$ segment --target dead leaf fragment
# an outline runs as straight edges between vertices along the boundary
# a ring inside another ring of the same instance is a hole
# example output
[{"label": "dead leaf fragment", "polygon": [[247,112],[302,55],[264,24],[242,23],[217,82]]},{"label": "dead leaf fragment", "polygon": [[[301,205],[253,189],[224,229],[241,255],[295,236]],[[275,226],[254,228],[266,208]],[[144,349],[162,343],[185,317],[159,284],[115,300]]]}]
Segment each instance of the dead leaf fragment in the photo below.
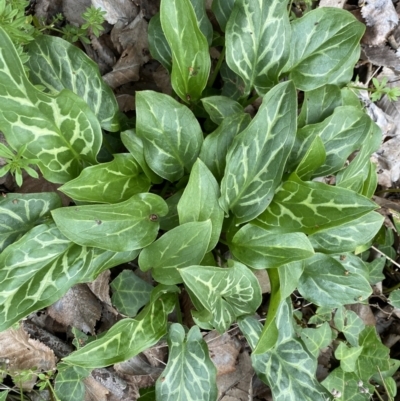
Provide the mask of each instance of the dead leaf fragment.
[{"label": "dead leaf fragment", "polygon": [[[7,370],[11,372],[15,372],[32,369],[38,372],[55,370],[56,360],[54,353],[50,348],[38,341],[31,339],[21,326],[17,329],[12,328],[0,333],[0,359],[6,361]],[[21,383],[21,387],[26,390],[32,390],[33,387],[36,381],[36,375],[33,375],[31,380]]]},{"label": "dead leaf fragment", "polygon": [[133,20],[136,16],[138,12],[138,7],[132,1],[128,0],[91,0],[92,5],[96,8],[100,8],[107,13],[105,15],[105,20],[111,24],[116,24],[118,20],[126,20],[129,22]]},{"label": "dead leaf fragment", "polygon": [[111,273],[110,270],[106,270],[101,273],[94,281],[88,284],[88,286],[93,294],[100,300],[105,303],[109,305],[111,305],[110,291],[109,286],[109,281]]},{"label": "dead leaf fragment", "polygon": [[96,297],[90,290],[86,284],[79,284],[74,286],[59,300],[48,308],[48,314],[56,320],[66,326],[72,326],[86,333],[94,334],[94,327],[96,322],[101,316],[102,307],[99,301]]}]

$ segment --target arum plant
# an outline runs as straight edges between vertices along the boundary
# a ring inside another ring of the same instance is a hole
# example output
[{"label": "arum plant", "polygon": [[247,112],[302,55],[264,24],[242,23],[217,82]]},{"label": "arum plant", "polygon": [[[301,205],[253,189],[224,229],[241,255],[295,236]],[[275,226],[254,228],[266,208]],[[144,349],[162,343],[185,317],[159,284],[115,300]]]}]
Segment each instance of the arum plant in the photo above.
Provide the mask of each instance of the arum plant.
[{"label": "arum plant", "polygon": [[[0,241],[0,330],[5,330],[29,314],[55,302],[77,283],[89,282],[105,270],[137,258],[140,270],[151,272],[153,282],[147,283],[131,272],[112,281],[113,302],[125,317],[100,337],[62,359],[54,390],[61,397],[70,382],[74,382],[74,400],[84,400],[83,380],[91,370],[127,360],[166,338],[170,352],[167,367],[155,384],[156,400],[217,400],[216,373],[200,331],[215,329],[222,334],[236,321],[253,350],[252,361],[256,373],[271,389],[275,400],[367,400],[375,382],[384,381],[390,397],[396,392],[392,376],[398,363],[389,358],[388,349],[382,345],[373,327],[366,327],[359,317],[343,305],[367,302],[385,261],[380,259],[370,262],[356,255],[365,254],[384,221],[371,199],[377,184],[375,168],[368,158],[380,145],[380,131],[345,86],[350,80],[359,55],[364,26],[344,10],[323,8],[310,11],[301,18],[290,22],[287,1],[213,0],[212,10],[220,27],[214,32],[202,1],[162,0],[160,12],[149,23],[149,42],[152,55],[169,71],[175,97],[149,90],[136,93],[136,122],[123,132],[114,95],[102,80],[95,65],[77,48],[58,38],[42,36],[28,45],[30,78],[25,73],[16,51],[5,31],[0,29],[0,130],[15,149],[27,143],[24,156],[39,159],[38,167],[48,181],[63,184],[60,190],[77,202],[75,206],[62,208],[56,194],[8,195],[0,201],[0,214],[8,217]],[[102,145],[102,129],[119,133],[127,152],[115,154],[112,159],[99,164],[97,157]],[[319,352],[335,340],[338,365],[321,384],[315,375]],[[267,271],[272,287],[267,319],[263,326],[254,316],[263,299],[255,270]],[[291,295],[294,291],[318,308],[310,320],[292,311]],[[195,326],[183,327],[178,299],[184,289],[192,301]],[[262,101],[253,119],[243,109],[256,96]],[[215,45],[221,55],[213,71],[209,48]],[[175,310],[179,320],[169,326],[169,314]],[[304,92],[304,101],[299,105],[298,92]],[[330,176],[329,184],[317,177]],[[48,89],[38,92],[37,84]]]}]

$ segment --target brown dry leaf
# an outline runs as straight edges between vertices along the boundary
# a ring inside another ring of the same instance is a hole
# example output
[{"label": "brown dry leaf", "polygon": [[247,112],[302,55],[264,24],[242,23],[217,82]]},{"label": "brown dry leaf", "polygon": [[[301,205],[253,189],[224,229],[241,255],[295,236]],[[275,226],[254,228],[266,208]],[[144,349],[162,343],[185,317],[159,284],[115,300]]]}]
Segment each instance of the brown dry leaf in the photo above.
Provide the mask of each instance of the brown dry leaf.
[{"label": "brown dry leaf", "polygon": [[153,16],[159,11],[160,7],[160,0],[140,0],[140,7],[141,11],[144,15],[147,20],[150,20],[152,16]]},{"label": "brown dry leaf", "polygon": [[135,18],[138,13],[138,8],[133,1],[129,0],[91,0],[92,4],[95,8],[100,8],[104,11],[106,11],[105,20],[111,24],[116,24],[118,20],[126,20],[129,22]]},{"label": "brown dry leaf", "polygon": [[132,398],[130,395],[131,390],[129,385],[121,376],[116,374],[111,368],[94,369],[91,374],[92,377],[109,391],[109,394],[107,398],[108,401],[128,401],[138,399],[136,398]]},{"label": "brown dry leaf", "polygon": [[90,376],[86,378],[83,381],[85,385],[85,391],[86,389],[84,401],[108,401],[108,397],[106,396],[110,393],[109,392],[103,385],[96,381],[93,377]]},{"label": "brown dry leaf", "polygon": [[354,304],[346,306],[346,309],[354,311],[363,321],[364,325],[375,326],[376,324],[376,320],[374,315],[370,306],[362,304],[358,303],[360,304]]},{"label": "brown dry leaf", "polygon": [[56,320],[66,326],[72,326],[86,333],[94,334],[94,327],[96,322],[101,316],[102,307],[99,301],[96,297],[90,290],[86,284],[79,284],[74,286],[59,300],[48,308],[48,314]]},{"label": "brown dry leaf", "polygon": [[54,16],[62,11],[62,6],[63,0],[37,0],[35,6],[35,17],[37,17],[39,21],[46,23],[51,23]]},{"label": "brown dry leaf", "polygon": [[[24,370],[34,369],[36,371],[50,371],[56,368],[56,359],[54,353],[50,348],[38,341],[31,339],[21,326],[17,329],[12,328],[0,333],[0,358],[7,361],[7,370],[14,372]],[[33,387],[36,381],[36,376],[33,376],[31,380],[21,383],[21,387],[26,390],[32,390]]]},{"label": "brown dry leaf", "polygon": [[217,376],[222,375],[236,371],[236,361],[240,351],[241,345],[237,337],[232,337],[229,333],[225,333],[222,335],[219,334],[214,330],[207,334],[204,338],[208,345],[210,356],[213,362],[217,369]]},{"label": "brown dry leaf", "polygon": [[83,25],[86,21],[82,18],[82,14],[86,11],[87,8],[91,6],[91,0],[63,0],[63,4],[62,8],[63,10],[63,14],[69,23],[75,26],[79,26]]},{"label": "brown dry leaf", "polygon": [[115,96],[117,97],[116,98],[119,108],[122,112],[126,112],[130,111],[135,110],[135,98],[133,95],[127,94],[119,94]]},{"label": "brown dry leaf", "polygon": [[[380,184],[386,184],[385,187],[393,187],[397,186],[400,182],[400,137],[397,136],[387,141],[386,141],[376,153],[378,162],[379,175],[378,176]],[[381,174],[383,178],[386,175],[390,177],[390,182],[382,183],[380,179]],[[382,174],[386,171],[385,175]]]},{"label": "brown dry leaf", "polygon": [[257,278],[261,288],[262,294],[269,293],[271,292],[271,285],[268,274],[266,269],[262,269],[264,270],[254,270],[253,272],[256,277]]},{"label": "brown dry leaf", "polygon": [[392,0],[366,0],[361,10],[361,13],[366,22],[366,32],[362,40],[363,43],[372,46],[376,46],[384,43],[386,39],[396,26],[398,23],[399,18],[393,4]]},{"label": "brown dry leaf", "polygon": [[242,352],[239,356],[235,372],[222,375],[217,377],[217,384],[219,396],[218,395],[218,400],[223,401],[247,401],[252,398],[252,379],[254,374],[254,370],[252,366],[250,356],[248,352]]},{"label": "brown dry leaf", "polygon": [[148,360],[143,354],[140,354],[128,360],[114,365],[114,369],[119,373],[126,375],[137,375],[135,376],[144,375],[155,375],[158,377],[162,372],[164,368],[154,367],[150,364]]},{"label": "brown dry leaf", "polygon": [[150,54],[148,48],[147,32],[148,24],[141,13],[139,14],[132,23],[122,30],[118,40],[124,50],[117,63],[113,66],[113,71],[103,76],[104,81],[112,88],[116,88],[131,81],[138,81],[140,77],[139,75],[140,67],[150,60]]},{"label": "brown dry leaf", "polygon": [[110,296],[109,283],[111,273],[110,270],[106,270],[101,273],[94,281],[88,284],[88,286],[94,295],[103,302],[109,305],[111,305],[111,300]]},{"label": "brown dry leaf", "polygon": [[159,88],[160,88],[161,92],[165,94],[172,95],[172,90],[171,79],[169,74],[167,70],[161,65],[160,64],[156,71],[152,73],[154,81]]},{"label": "brown dry leaf", "polygon": [[392,49],[384,44],[376,47],[362,46],[361,59],[363,60],[367,60],[371,63],[378,66],[383,66],[393,68],[396,70],[400,70],[400,58],[398,54]]}]

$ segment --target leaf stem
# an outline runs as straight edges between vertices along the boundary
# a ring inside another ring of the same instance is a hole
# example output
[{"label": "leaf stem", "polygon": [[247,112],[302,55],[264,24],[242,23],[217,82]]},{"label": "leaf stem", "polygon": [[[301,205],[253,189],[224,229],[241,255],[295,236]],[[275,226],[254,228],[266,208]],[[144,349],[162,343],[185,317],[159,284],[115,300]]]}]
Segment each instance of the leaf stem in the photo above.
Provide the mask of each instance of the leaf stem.
[{"label": "leaf stem", "polygon": [[212,87],[220,70],[222,63],[225,58],[225,46],[224,46],[221,52],[216,66],[210,78],[207,86],[210,87]]}]

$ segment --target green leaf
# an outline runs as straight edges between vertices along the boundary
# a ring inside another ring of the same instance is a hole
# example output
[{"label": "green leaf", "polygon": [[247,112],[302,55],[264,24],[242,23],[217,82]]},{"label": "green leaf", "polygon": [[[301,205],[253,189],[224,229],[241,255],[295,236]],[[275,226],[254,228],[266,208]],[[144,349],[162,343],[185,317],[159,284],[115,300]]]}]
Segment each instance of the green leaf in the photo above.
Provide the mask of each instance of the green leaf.
[{"label": "green leaf", "polygon": [[302,182],[298,179],[285,181],[275,194],[273,201],[265,212],[260,215],[253,223],[270,230],[274,230],[278,232],[301,232],[310,235],[323,230],[339,226],[353,221],[373,210],[377,208],[376,204],[368,199],[352,191],[318,182]]},{"label": "green leaf", "polygon": [[112,90],[103,80],[100,74],[98,65],[92,60],[78,47],[58,37],[47,35],[39,35],[31,42],[26,47],[29,57],[27,65],[29,68],[29,77],[33,84],[38,85],[43,85],[52,93],[60,92],[64,89],[68,89],[72,91],[85,101],[98,119],[103,129],[113,132],[119,131],[120,127],[118,116],[119,110],[115,96]]},{"label": "green leaf", "polygon": [[203,221],[210,220],[212,224],[212,228],[210,242],[207,249],[207,252],[211,251],[218,243],[222,227],[224,217],[224,213],[218,203],[220,192],[218,184],[214,177],[202,161],[198,159],[193,166],[188,183],[177,206],[180,224],[196,221]]},{"label": "green leaf", "polygon": [[378,182],[377,167],[372,161],[369,161],[368,166],[368,173],[363,185],[362,189],[361,194],[368,198],[371,198],[374,194],[376,190]]},{"label": "green leaf", "polygon": [[340,262],[327,255],[321,254],[316,254],[305,262],[304,272],[299,281],[298,288],[303,297],[319,306],[337,307],[341,305],[358,303],[368,298],[372,291],[367,279],[362,275],[353,272],[349,273]]},{"label": "green leaf", "polygon": [[326,154],[324,145],[320,137],[317,135],[311,143],[309,148],[304,155],[296,169],[295,172],[299,178],[305,181],[310,180],[316,170],[323,165],[326,159]]},{"label": "green leaf", "polygon": [[203,136],[200,125],[190,109],[179,103],[171,97],[163,94],[150,91],[141,91],[136,94],[137,133],[143,141],[144,153],[145,159],[152,170],[160,176],[170,181],[178,181],[185,173],[190,171],[200,151],[201,146],[203,142]]},{"label": "green leaf", "polygon": [[235,0],[213,0],[211,8],[217,20],[222,31],[225,32],[226,26],[234,6]]},{"label": "green leaf", "polygon": [[393,291],[392,291],[389,296],[388,301],[389,299],[390,304],[396,308],[400,308],[400,290],[398,289]]},{"label": "green leaf", "polygon": [[336,311],[334,317],[334,322],[335,326],[339,331],[343,333],[346,339],[352,346],[357,347],[359,344],[359,334],[365,329],[365,325],[362,319],[354,312],[350,310],[346,310],[345,307],[339,307]]},{"label": "green leaf", "polygon": [[385,266],[386,262],[386,258],[382,256],[375,258],[372,262],[368,263],[367,263],[369,270],[369,281],[371,285],[374,285],[384,280],[385,279],[385,275],[383,274],[383,270]]},{"label": "green leaf", "polygon": [[202,98],[201,101],[206,111],[209,115],[212,121],[218,125],[222,124],[227,117],[234,115],[238,113],[245,113],[242,105],[234,100],[228,97],[224,96],[209,96],[211,97]]},{"label": "green leaf", "polygon": [[361,393],[360,389],[363,390],[363,385],[359,386],[360,380],[356,373],[350,372],[345,372],[340,368],[335,368],[329,375],[321,384],[328,389],[332,394],[336,394],[335,400],[344,401],[367,401],[371,399],[370,394],[366,393]]},{"label": "green leaf", "polygon": [[84,165],[97,164],[96,156],[100,148],[102,139],[101,128],[97,119],[86,103],[71,91],[65,89],[55,96],[48,95],[40,91],[29,82],[15,48],[4,30],[0,26],[0,41],[2,45],[0,51],[0,86],[2,90],[0,94],[0,128],[3,132],[9,145],[18,150],[26,145],[23,157],[41,160],[39,166],[45,178],[51,182],[64,183],[78,176]]},{"label": "green leaf", "polygon": [[76,366],[62,366],[58,365],[58,373],[56,377],[54,390],[56,394],[60,401],[83,401],[85,397],[86,389],[83,379],[90,375],[90,371]]},{"label": "green leaf", "polygon": [[325,229],[309,236],[309,240],[316,251],[327,253],[336,253],[353,251],[359,246],[369,244],[378,232],[384,220],[383,216],[376,212],[370,212],[349,222],[336,227]]},{"label": "green leaf", "polygon": [[0,394],[0,401],[7,401],[7,396],[8,398],[9,391],[2,391]]},{"label": "green leaf", "polygon": [[247,96],[244,94],[245,89],[245,85],[243,79],[228,67],[227,63],[223,60],[220,71],[221,77],[224,83],[221,93],[224,96],[236,100],[242,99]]},{"label": "green leaf", "polygon": [[[86,368],[97,368],[115,364],[131,358],[155,344],[167,331],[167,319],[168,315],[173,309],[176,302],[176,294],[170,293],[167,288],[165,293],[161,293],[157,299],[153,299],[140,313],[135,319],[125,319],[121,320],[111,327],[105,335],[71,354],[67,357],[63,359],[65,363]],[[155,291],[160,291],[156,286]]]},{"label": "green leaf", "polygon": [[207,250],[210,240],[212,229],[212,224],[210,220],[200,222],[190,222],[179,226],[171,230],[166,233],[156,241],[142,250],[139,257],[139,265],[142,271],[146,271],[153,268],[152,274],[154,279],[159,282],[168,285],[181,283],[182,279],[180,273],[180,268],[189,266],[193,264],[199,264],[202,260]]},{"label": "green leaf", "polygon": [[276,268],[289,263],[309,258],[315,253],[305,234],[301,233],[278,234],[250,224],[246,224],[237,232],[232,241],[230,249],[234,256],[243,263],[256,269]]},{"label": "green leaf", "polygon": [[[252,363],[258,377],[269,386],[272,392],[274,401],[326,401],[328,394],[315,378],[315,373],[317,365],[315,358],[311,357],[300,341],[296,337],[293,326],[292,309],[287,300],[281,303],[278,311],[276,323],[279,334],[278,340],[275,346],[268,352],[261,354],[252,354]],[[253,327],[249,334],[248,327],[252,325],[244,325],[243,320],[238,323],[240,328],[250,344],[254,344],[254,339],[250,341],[249,336],[256,337],[256,332]],[[246,319],[254,319],[250,317]]]},{"label": "green leaf", "polygon": [[195,265],[179,270],[185,284],[205,309],[212,314],[212,324],[221,334],[231,325],[235,318],[242,315],[254,313],[261,303],[261,290],[257,279],[251,271],[251,270],[239,262],[229,261],[228,268],[223,268]]},{"label": "green leaf", "polygon": [[299,279],[303,272],[304,268],[304,261],[293,262],[286,265],[280,266],[278,270],[281,298],[284,299],[289,297],[295,290],[297,288]]},{"label": "green leaf", "polygon": [[202,146],[199,157],[207,166],[213,174],[215,178],[219,181],[222,179],[226,165],[226,155],[230,147],[235,136],[246,128],[249,124],[251,120],[250,115],[243,113],[240,113],[231,115],[224,118],[220,126],[213,132],[206,137]]},{"label": "green leaf", "polygon": [[93,205],[77,206],[52,210],[52,216],[60,230],[66,237],[77,244],[97,247],[101,249],[117,252],[129,251],[142,248],[152,243],[158,234],[159,226],[158,217],[167,214],[168,208],[162,198],[154,194],[146,193],[134,195],[126,201],[116,204]]},{"label": "green leaf", "polygon": [[175,323],[170,326],[168,342],[169,350],[168,364],[156,383],[156,399],[162,401],[190,400],[207,401],[216,401],[218,393],[216,383],[216,368],[209,356],[207,344],[204,340],[197,326],[193,326],[188,333],[186,341],[184,328],[179,324]]},{"label": "green leaf", "polygon": [[61,201],[59,197],[56,193],[43,193],[37,194],[31,194],[9,193],[0,198],[0,253],[9,245],[18,240],[24,234],[43,220],[48,215],[50,211],[61,206]]},{"label": "green leaf", "polygon": [[368,381],[371,376],[379,371],[384,372],[390,368],[389,348],[382,344],[376,332],[376,328],[373,326],[366,326],[364,330],[360,334],[359,341],[359,345],[363,347],[363,349],[357,361],[356,373],[364,380]]},{"label": "green leaf", "polygon": [[183,189],[178,191],[174,194],[165,200],[168,206],[168,214],[160,218],[160,230],[168,231],[178,226],[179,226],[179,218],[177,208],[180,199],[183,193]]},{"label": "green leaf", "polygon": [[296,88],[305,91],[313,90],[327,84],[345,85],[352,79],[354,66],[359,59],[360,53],[360,47],[359,43],[366,27],[347,11],[341,9],[324,7],[313,10],[307,13],[302,17],[292,22],[292,37],[290,45],[290,59],[284,70],[290,72],[290,78],[294,81]]},{"label": "green leaf", "polygon": [[148,27],[148,37],[149,49],[152,57],[161,63],[166,70],[171,74],[172,68],[172,54],[171,49],[166,38],[161,25],[160,13],[157,13],[150,19]]},{"label": "green leaf", "polygon": [[354,372],[357,360],[363,349],[363,347],[358,346],[348,347],[344,342],[340,342],[334,354],[336,359],[340,360],[340,366],[344,372]]},{"label": "green leaf", "polygon": [[207,16],[206,9],[206,4],[205,0],[190,0],[192,6],[197,20],[197,24],[200,30],[206,38],[209,46],[211,46],[212,41],[213,37],[213,28],[211,23]]},{"label": "green leaf", "polygon": [[306,126],[298,130],[296,136],[292,152],[289,159],[288,165],[292,170],[299,163],[316,136],[320,137],[324,145],[326,153],[325,163],[314,172],[313,176],[315,177],[328,175],[336,172],[343,167],[349,156],[356,150],[360,149],[364,141],[368,138],[371,128],[372,121],[367,114],[363,111],[350,106],[337,107],[332,115],[320,123]]},{"label": "green leaf", "polygon": [[112,303],[118,310],[122,314],[131,317],[135,317],[140,308],[141,308],[149,302],[151,292],[153,288],[152,286],[129,270],[124,270],[111,282],[110,286],[113,291],[112,299]]},{"label": "green leaf", "polygon": [[301,330],[301,338],[307,347],[308,351],[312,354],[314,358],[317,358],[321,349],[326,347],[331,344],[332,340],[332,332],[329,324],[330,323],[326,322],[318,327],[314,328],[305,328]]},{"label": "green leaf", "polygon": [[259,95],[265,95],[269,89],[278,83],[280,74],[289,57],[290,35],[290,29],[289,16],[287,10],[287,1],[259,2],[248,0],[235,1],[233,9],[226,26],[226,59],[230,68],[244,80],[245,84],[244,94],[249,94],[253,86]]},{"label": "green leaf", "polygon": [[222,179],[220,205],[227,213],[230,208],[237,217],[237,223],[244,223],[258,216],[270,203],[274,193],[281,180],[284,167],[294,141],[296,125],[296,95],[293,83],[285,82],[276,86],[266,94],[256,116],[245,130],[235,137],[227,155],[227,159],[224,178]]},{"label": "green leaf", "polygon": [[145,160],[143,142],[141,138],[136,134],[134,129],[131,129],[121,132],[121,140],[124,145],[134,158],[151,182],[159,184],[164,180],[153,172],[150,168]]},{"label": "green leaf", "polygon": [[163,31],[172,51],[172,66],[171,81],[173,89],[184,102],[197,101],[201,96],[202,92],[206,85],[210,70],[211,62],[208,47],[207,39],[199,29],[196,15],[190,0],[163,0],[161,3],[160,13],[161,23]]},{"label": "green leaf", "polygon": [[336,107],[342,106],[341,91],[337,85],[332,85],[328,84],[316,89],[304,93],[304,100],[298,120],[298,128],[302,128],[303,126],[322,122],[326,118],[330,116],[334,111]]},{"label": "green leaf", "polygon": [[367,265],[361,258],[357,256],[352,253],[341,253],[343,254],[330,255],[335,259],[346,269],[349,274],[354,274],[352,273],[358,274],[362,276],[369,281],[369,269]]},{"label": "green leaf", "polygon": [[85,168],[77,178],[63,185],[59,190],[73,199],[77,201],[103,203],[116,203],[127,200],[136,194],[149,191],[150,185],[150,181],[143,172],[131,154],[115,154],[113,161]]}]

